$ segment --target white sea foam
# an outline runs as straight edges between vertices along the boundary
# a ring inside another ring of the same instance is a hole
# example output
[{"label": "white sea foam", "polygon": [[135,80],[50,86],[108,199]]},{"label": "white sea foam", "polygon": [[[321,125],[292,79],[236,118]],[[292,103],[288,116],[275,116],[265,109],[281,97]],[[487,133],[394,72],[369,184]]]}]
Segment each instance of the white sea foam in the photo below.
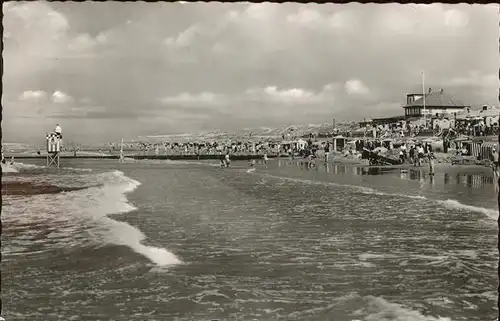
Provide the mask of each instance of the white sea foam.
[{"label": "white sea foam", "polygon": [[444,207],[451,209],[462,210],[479,213],[483,214],[489,218],[493,219],[497,219],[499,210],[464,204],[456,200],[449,199],[447,200],[440,200],[430,199],[421,195],[415,195],[395,193],[388,193],[379,191],[372,188],[355,185],[343,184],[330,182],[309,180],[307,179],[301,179],[286,177],[276,176],[268,174],[261,174],[263,176],[307,184],[320,185],[325,185],[344,187],[353,189],[363,194],[398,197],[405,198],[427,200],[433,201]]},{"label": "white sea foam", "polygon": [[447,317],[425,315],[420,312],[404,306],[402,305],[390,302],[380,297],[369,296],[365,298],[367,305],[367,307],[358,311],[359,314],[365,314],[363,320],[366,321],[451,321],[451,319]]},{"label": "white sea foam", "polygon": [[[49,167],[45,166],[32,164],[28,164],[20,162],[14,162],[11,166],[18,170],[18,172],[21,171],[27,171],[41,169],[46,169]],[[88,168],[77,168],[61,166],[60,168],[62,169],[75,171],[88,172],[92,172],[92,169]]]},{"label": "white sea foam", "polygon": [[125,194],[131,192],[141,185],[141,183],[127,177],[120,171],[113,171],[109,183],[101,187],[94,187],[86,190],[87,195],[87,199],[93,200],[99,204],[92,212],[93,217],[98,220],[102,218],[110,228],[110,232],[106,237],[108,242],[129,247],[136,252],[144,256],[157,265],[167,265],[178,264],[182,262],[176,256],[165,249],[156,247],[143,245],[141,242],[145,239],[145,235],[137,228],[127,223],[115,220],[107,216],[108,214],[126,213],[137,209],[128,202]]},{"label": "white sea foam", "polygon": [[[127,199],[125,194],[135,190],[141,183],[129,178],[119,171],[114,171],[100,174],[94,174],[88,179],[102,185],[77,191],[52,195],[38,195],[30,198],[27,203],[25,199],[13,198],[8,199],[12,206],[6,207],[5,219],[8,227],[14,228],[26,224],[33,226],[55,226],[59,229],[64,229],[63,237],[59,237],[61,243],[67,242],[68,246],[79,241],[74,235],[83,229],[96,241],[126,246],[147,258],[157,265],[163,266],[182,263],[177,257],[166,249],[142,244],[146,236],[139,229],[125,222],[117,221],[107,215],[113,214],[128,213],[136,209]],[[46,238],[38,242],[49,242]]]},{"label": "white sea foam", "polygon": [[463,204],[456,200],[448,199],[449,200],[440,201],[436,201],[440,204],[446,207],[451,209],[464,210],[481,213],[487,216],[492,219],[497,219],[498,215],[498,210],[496,209],[492,209],[481,207]]},{"label": "white sea foam", "polygon": [[327,185],[334,186],[351,188],[362,193],[369,194],[375,194],[377,193],[379,194],[382,193],[377,191],[372,188],[361,186],[355,185],[343,184],[331,182],[319,181],[304,179],[293,178],[289,177],[285,177],[277,176],[269,174],[260,174],[263,176],[284,180],[301,183],[308,184],[329,186]]},{"label": "white sea foam", "polygon": [[212,167],[220,167],[220,164],[215,162],[205,161],[206,162],[201,161],[197,161],[173,160],[167,159],[163,160],[151,159],[132,159],[130,160],[137,163],[158,164],[179,165],[200,165]]},{"label": "white sea foam", "polygon": [[20,162],[14,162],[12,166],[19,170],[29,170],[45,168],[47,166],[43,166],[32,164],[28,164]]},{"label": "white sea foam", "polygon": [[14,166],[6,164],[1,164],[2,172],[3,173],[17,173],[19,172]]},{"label": "white sea foam", "polygon": [[424,196],[419,195],[415,195],[392,193],[387,193],[375,191],[374,192],[368,191],[364,191],[361,193],[370,194],[380,195],[387,196],[393,196],[405,198],[418,199],[434,201],[443,206],[450,209],[462,210],[479,213],[483,214],[492,219],[497,219],[498,215],[498,209],[493,209],[476,206],[464,204],[456,200],[449,199],[447,200],[440,200],[430,199]]},{"label": "white sea foam", "polygon": [[358,257],[360,261],[365,261],[373,259],[391,259],[397,257],[397,256],[390,254],[383,254],[365,253],[361,253],[363,254],[359,254]]},{"label": "white sea foam", "polygon": [[354,306],[359,308],[351,313],[351,321],[453,321],[448,317],[426,315],[415,309],[406,305],[391,302],[381,297],[369,296],[361,297],[355,293],[351,293],[342,297],[336,298],[332,304],[292,313],[286,316],[293,319],[299,319],[320,313],[322,314],[329,313],[334,320],[336,316],[335,310],[343,310],[344,305],[349,309]]},{"label": "white sea foam", "polygon": [[173,160],[165,160],[167,161],[162,161],[169,164],[186,165],[203,165],[213,167],[220,167],[220,165],[219,163],[206,161],[205,162],[199,161],[191,161]]}]

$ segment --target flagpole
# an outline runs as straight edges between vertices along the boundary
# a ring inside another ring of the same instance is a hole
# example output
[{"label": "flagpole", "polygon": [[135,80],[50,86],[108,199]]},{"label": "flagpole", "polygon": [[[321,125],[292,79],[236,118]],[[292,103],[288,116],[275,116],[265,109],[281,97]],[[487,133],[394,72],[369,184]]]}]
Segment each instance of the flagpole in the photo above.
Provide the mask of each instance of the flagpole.
[{"label": "flagpole", "polygon": [[120,151],[119,162],[123,162],[124,158],[123,151],[123,137],[121,140],[121,146]]},{"label": "flagpole", "polygon": [[426,105],[425,88],[425,76],[423,71],[422,73],[422,84],[423,102],[423,109],[424,123],[425,129],[427,129],[426,114]]}]

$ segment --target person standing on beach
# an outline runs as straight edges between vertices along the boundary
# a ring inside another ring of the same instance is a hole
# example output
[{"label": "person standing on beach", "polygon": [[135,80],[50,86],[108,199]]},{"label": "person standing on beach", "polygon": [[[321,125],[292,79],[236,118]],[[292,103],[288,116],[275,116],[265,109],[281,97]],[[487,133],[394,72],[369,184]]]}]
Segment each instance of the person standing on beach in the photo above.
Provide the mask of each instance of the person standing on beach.
[{"label": "person standing on beach", "polygon": [[308,168],[310,168],[314,167],[314,164],[313,155],[311,152],[308,156]]},{"label": "person standing on beach", "polygon": [[415,166],[415,150],[414,146],[411,146],[409,152],[409,159],[410,163],[414,164]]},{"label": "person standing on beach", "polygon": [[406,145],[404,142],[401,146],[401,151],[403,155],[403,162],[406,161],[407,157],[407,150]]},{"label": "person standing on beach", "polygon": [[399,153],[400,163],[403,164],[404,164],[405,160],[403,151],[401,149]]},{"label": "person standing on beach", "polygon": [[429,165],[429,175],[434,176],[434,156],[432,152],[431,151],[428,155]]},{"label": "person standing on beach", "polygon": [[448,153],[449,142],[447,138],[444,138],[443,141],[443,151],[444,153]]},{"label": "person standing on beach", "polygon": [[54,131],[61,140],[62,138],[62,130],[60,126],[58,125],[60,124],[56,124],[55,130]]},{"label": "person standing on beach", "polygon": [[330,149],[329,143],[326,143],[324,150],[325,152],[325,162],[327,163],[329,159],[329,147]]},{"label": "person standing on beach", "polygon": [[417,163],[419,167],[422,166],[422,161],[424,157],[424,148],[420,144],[417,148],[417,159],[418,157]]},{"label": "person standing on beach", "polygon": [[495,147],[493,147],[491,153],[491,159],[493,162],[493,171],[495,178],[498,178],[499,170],[499,153],[497,152]]}]

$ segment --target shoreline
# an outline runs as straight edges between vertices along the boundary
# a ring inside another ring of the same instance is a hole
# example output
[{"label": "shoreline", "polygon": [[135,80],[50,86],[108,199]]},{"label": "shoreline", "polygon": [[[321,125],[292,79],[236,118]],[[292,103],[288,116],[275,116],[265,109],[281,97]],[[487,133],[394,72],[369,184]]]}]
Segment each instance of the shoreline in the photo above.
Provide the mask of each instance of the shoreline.
[{"label": "shoreline", "polygon": [[[124,155],[125,160],[171,160],[190,161],[213,160],[218,160],[222,159],[223,155],[150,155],[136,155]],[[367,160],[341,156],[342,155],[336,155],[327,161],[328,164],[335,165],[348,165],[361,167],[384,168],[399,168],[404,169],[415,168],[412,164],[376,165],[369,165]],[[450,168],[459,167],[489,168],[488,164],[452,164],[450,155],[435,153],[440,156],[436,160],[434,168],[452,167]],[[119,161],[119,155],[60,155],[61,160],[73,159],[77,160],[82,159],[89,159],[96,160],[100,159],[113,160]],[[246,155],[230,155],[232,161],[264,160],[264,155],[248,154]],[[5,157],[8,159],[13,156],[15,160],[32,159],[46,159],[47,155],[9,155]],[[268,159],[285,160],[290,160],[290,156],[280,156],[276,154],[268,154]],[[295,157],[293,161],[303,161],[307,162],[307,158]],[[314,162],[327,162],[320,158],[316,158]],[[426,162],[421,168],[429,167]]]},{"label": "shoreline", "polygon": [[[141,160],[148,160],[146,159],[155,160],[218,160],[222,159],[225,155],[124,155],[124,158],[128,159]],[[71,155],[60,155],[60,159],[112,159],[119,160],[119,155],[79,155],[75,156]],[[5,155],[6,160],[12,157],[16,159],[46,159],[48,155]],[[255,155],[230,155],[231,160],[242,160],[263,159],[265,155]],[[268,158],[278,158],[278,155],[268,155]]]}]

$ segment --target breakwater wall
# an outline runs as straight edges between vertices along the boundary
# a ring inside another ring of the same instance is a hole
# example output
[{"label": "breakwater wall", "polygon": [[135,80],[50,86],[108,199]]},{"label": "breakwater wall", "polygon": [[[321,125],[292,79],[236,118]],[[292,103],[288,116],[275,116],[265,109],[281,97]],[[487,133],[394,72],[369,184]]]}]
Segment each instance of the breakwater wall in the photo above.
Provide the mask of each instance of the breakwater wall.
[{"label": "breakwater wall", "polygon": [[[218,160],[223,159],[225,155],[124,155],[125,158],[139,160]],[[118,160],[120,156],[116,155],[79,155],[75,156],[71,155],[61,155],[59,159],[114,159]],[[241,160],[263,159],[264,155],[230,155],[232,161]],[[10,157],[13,156],[17,159],[46,159],[47,155],[6,155],[6,160],[9,161]],[[279,155],[268,155],[268,158],[277,158]]]}]

